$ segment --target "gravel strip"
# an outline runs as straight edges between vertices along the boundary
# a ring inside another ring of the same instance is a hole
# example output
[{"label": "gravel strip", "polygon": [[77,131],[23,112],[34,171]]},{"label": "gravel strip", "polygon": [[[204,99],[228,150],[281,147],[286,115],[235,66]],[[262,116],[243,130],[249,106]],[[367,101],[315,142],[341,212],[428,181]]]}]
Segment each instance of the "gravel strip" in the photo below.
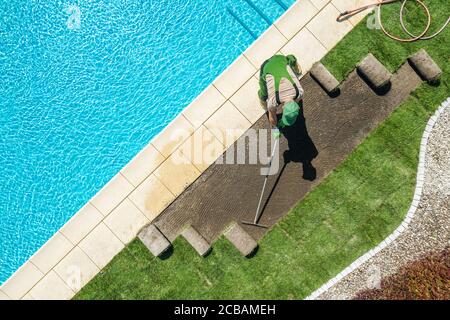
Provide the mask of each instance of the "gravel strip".
[{"label": "gravel strip", "polygon": [[351,299],[361,290],[377,288],[381,279],[397,272],[400,267],[411,261],[416,260],[428,252],[442,250],[450,245],[450,107],[447,99],[447,107],[443,108],[429,136],[425,160],[425,176],[422,196],[417,209],[408,227],[394,241],[322,294],[316,299]]}]

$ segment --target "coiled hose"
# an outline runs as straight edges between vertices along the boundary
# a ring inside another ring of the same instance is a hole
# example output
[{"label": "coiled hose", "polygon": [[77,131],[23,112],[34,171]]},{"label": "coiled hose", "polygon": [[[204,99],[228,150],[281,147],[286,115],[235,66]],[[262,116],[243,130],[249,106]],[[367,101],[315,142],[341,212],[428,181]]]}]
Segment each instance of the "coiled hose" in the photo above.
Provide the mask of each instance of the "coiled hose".
[{"label": "coiled hose", "polygon": [[[431,15],[427,6],[420,0],[412,0],[419,4],[424,11],[427,17],[427,22],[425,27],[419,35],[415,35],[409,31],[406,27],[404,23],[403,17],[404,11],[405,6],[408,0],[385,0],[383,1],[379,0],[377,3],[371,4],[357,8],[352,10],[346,11],[342,13],[338,16],[337,21],[341,21],[368,8],[376,6],[378,7],[378,11],[377,16],[379,24],[383,33],[392,39],[402,42],[413,42],[419,40],[427,40],[431,39],[435,37],[439,34],[446,28],[450,21],[450,16],[440,29],[436,32],[430,36],[426,36],[431,24]],[[398,36],[393,35],[386,30],[382,22],[381,11],[381,6],[392,3],[402,1],[399,17],[401,26],[404,32],[410,36],[409,38],[401,38]]]}]

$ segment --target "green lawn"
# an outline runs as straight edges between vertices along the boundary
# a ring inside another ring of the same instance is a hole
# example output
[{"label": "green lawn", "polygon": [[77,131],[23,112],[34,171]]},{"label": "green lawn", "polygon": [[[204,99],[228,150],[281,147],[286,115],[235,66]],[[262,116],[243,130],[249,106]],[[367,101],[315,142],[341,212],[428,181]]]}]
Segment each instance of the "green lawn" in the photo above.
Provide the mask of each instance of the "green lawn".
[{"label": "green lawn", "polygon": [[[260,249],[252,259],[244,259],[224,238],[214,243],[212,253],[206,258],[200,258],[182,238],[175,240],[173,256],[165,260],[154,258],[138,240],[132,242],[95,278],[77,295],[76,299],[293,299],[303,298],[341,271],[355,259],[380,242],[400,224],[410,205],[414,189],[420,140],[429,117],[443,100],[450,95],[450,66],[449,62],[450,28],[434,40],[405,44],[392,41],[381,34],[380,30],[369,30],[363,21],[323,59],[324,63],[341,81],[369,51],[392,71],[396,70],[408,56],[423,46],[445,72],[440,85],[435,87],[424,84],[380,126],[328,177],[293,208],[291,212],[260,241]],[[446,0],[428,0],[427,3],[433,16],[433,29],[441,26],[450,11],[450,2]],[[397,21],[398,4],[384,8],[383,15],[389,19]],[[417,30],[416,25],[421,20],[416,18],[412,23],[412,30]]]}]

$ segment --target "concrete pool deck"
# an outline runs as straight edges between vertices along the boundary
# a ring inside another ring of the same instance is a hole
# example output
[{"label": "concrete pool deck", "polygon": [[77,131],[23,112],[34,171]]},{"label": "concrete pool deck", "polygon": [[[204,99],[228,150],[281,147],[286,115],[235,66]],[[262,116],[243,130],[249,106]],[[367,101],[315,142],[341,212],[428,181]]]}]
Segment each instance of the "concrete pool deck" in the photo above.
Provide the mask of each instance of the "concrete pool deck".
[{"label": "concrete pool deck", "polygon": [[[248,129],[264,114],[256,96],[258,69],[262,62],[277,52],[296,55],[302,68],[305,73],[345,36],[370,10],[359,14],[346,21],[336,23],[336,16],[347,9],[370,2],[366,0],[299,0],[263,34],[157,136],[34,255],[0,287],[0,299],[69,299],[97,274],[109,261],[133,239],[142,227],[152,221],[169,205],[214,162],[212,158],[205,162],[193,164],[188,161],[182,166],[175,165],[173,160],[177,157],[183,158],[182,146],[197,132],[201,132],[221,147],[214,150],[218,157]],[[226,129],[235,129],[236,135],[230,139],[224,139]],[[181,130],[186,134],[184,139],[174,139],[174,135]]]}]

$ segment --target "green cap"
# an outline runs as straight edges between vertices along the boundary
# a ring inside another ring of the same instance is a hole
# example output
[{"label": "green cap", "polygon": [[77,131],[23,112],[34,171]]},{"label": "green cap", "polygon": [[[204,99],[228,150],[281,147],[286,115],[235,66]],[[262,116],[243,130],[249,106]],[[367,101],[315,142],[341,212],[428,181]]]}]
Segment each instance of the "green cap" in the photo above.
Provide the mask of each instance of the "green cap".
[{"label": "green cap", "polygon": [[284,106],[281,120],[279,122],[279,127],[283,128],[284,127],[293,125],[296,121],[297,117],[298,117],[300,108],[298,104],[296,102],[292,101],[287,103]]}]

